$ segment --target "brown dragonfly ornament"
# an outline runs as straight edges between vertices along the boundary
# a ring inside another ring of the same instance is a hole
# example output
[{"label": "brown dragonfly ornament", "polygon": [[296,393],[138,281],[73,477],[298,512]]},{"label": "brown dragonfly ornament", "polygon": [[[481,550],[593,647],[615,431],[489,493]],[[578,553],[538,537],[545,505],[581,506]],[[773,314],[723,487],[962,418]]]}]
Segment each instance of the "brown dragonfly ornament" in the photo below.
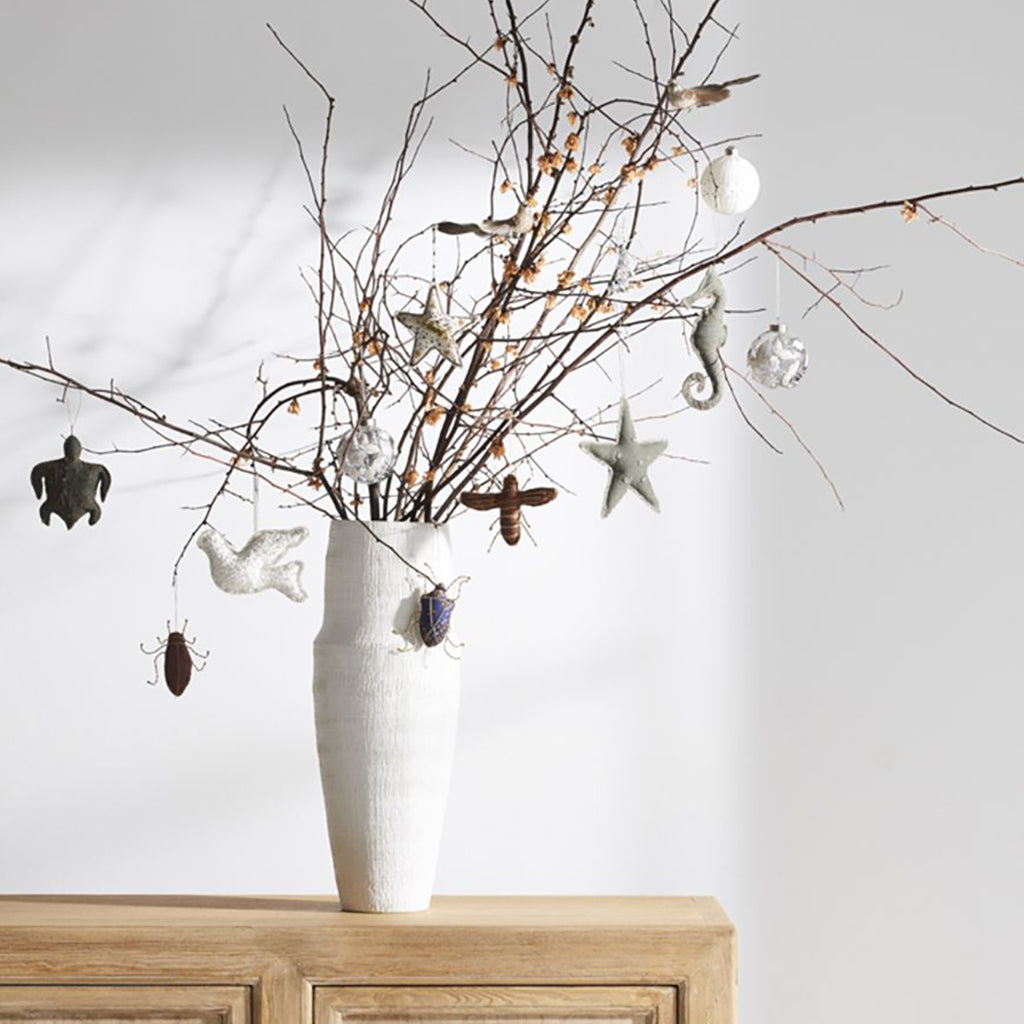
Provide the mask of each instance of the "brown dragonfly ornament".
[{"label": "brown dragonfly ornament", "polygon": [[521,506],[541,506],[554,500],[558,493],[554,487],[540,487],[520,490],[516,476],[510,474],[506,477],[501,491],[487,493],[475,492],[466,492],[460,495],[460,502],[471,509],[482,511],[499,510],[500,533],[506,543],[511,546],[518,544],[521,534]]}]

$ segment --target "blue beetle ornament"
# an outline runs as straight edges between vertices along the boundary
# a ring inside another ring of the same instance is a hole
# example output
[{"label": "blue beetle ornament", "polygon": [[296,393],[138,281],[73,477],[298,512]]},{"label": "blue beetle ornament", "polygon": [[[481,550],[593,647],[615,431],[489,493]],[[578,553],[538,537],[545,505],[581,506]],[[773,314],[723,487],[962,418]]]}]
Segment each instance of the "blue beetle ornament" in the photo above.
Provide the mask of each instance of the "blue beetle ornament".
[{"label": "blue beetle ornament", "polygon": [[418,621],[420,635],[424,644],[429,647],[434,647],[443,643],[448,634],[452,615],[456,601],[448,595],[444,585],[436,584],[434,588],[421,596]]}]

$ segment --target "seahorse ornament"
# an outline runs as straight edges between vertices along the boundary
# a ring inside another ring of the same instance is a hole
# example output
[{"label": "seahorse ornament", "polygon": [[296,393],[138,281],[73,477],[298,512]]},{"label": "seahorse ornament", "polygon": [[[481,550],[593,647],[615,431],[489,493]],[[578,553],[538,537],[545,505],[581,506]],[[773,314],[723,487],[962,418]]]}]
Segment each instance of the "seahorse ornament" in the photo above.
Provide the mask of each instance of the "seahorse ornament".
[{"label": "seahorse ornament", "polygon": [[[724,319],[726,295],[715,268],[710,267],[696,292],[682,300],[682,306],[691,307],[700,299],[709,298],[713,300],[701,312],[691,336],[692,345],[704,368],[704,372],[696,371],[689,374],[683,382],[681,392],[688,405],[698,410],[707,410],[718,404],[725,386],[725,372],[719,351],[726,341],[727,329]],[[710,388],[710,393],[704,398],[697,397],[696,393]]]}]

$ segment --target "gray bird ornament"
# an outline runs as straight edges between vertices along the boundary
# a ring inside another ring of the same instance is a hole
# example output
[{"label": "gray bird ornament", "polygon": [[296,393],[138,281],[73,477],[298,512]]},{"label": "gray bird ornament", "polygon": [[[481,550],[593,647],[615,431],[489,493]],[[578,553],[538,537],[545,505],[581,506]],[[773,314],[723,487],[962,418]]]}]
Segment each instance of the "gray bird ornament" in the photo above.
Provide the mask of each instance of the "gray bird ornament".
[{"label": "gray bird ornament", "polygon": [[513,217],[501,219],[485,218],[481,222],[463,223],[441,221],[436,226],[441,233],[450,235],[473,234],[482,237],[516,238],[531,231],[536,223],[537,213],[524,203]]},{"label": "gray bird ornament", "polygon": [[70,530],[83,515],[88,515],[90,525],[95,525],[103,514],[96,496],[99,491],[99,500],[105,500],[111,485],[111,475],[105,466],[82,461],[80,457],[82,449],[80,441],[72,434],[64,441],[64,458],[38,463],[31,471],[31,483],[37,499],[42,498],[45,490],[46,497],[39,511],[43,523],[49,526],[51,516],[56,514]]},{"label": "gray bird ornament", "polygon": [[751,82],[759,78],[759,73],[719,83],[709,83],[692,87],[683,87],[676,76],[668,82],[668,99],[670,104],[677,109],[684,111],[717,104],[731,97],[731,87]]}]

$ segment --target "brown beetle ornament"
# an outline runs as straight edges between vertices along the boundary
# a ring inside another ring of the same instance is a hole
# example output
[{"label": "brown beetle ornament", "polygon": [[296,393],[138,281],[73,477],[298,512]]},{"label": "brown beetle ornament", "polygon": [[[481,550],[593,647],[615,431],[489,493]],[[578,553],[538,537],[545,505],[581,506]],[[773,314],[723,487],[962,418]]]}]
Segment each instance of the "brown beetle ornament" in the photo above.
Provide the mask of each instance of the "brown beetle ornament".
[{"label": "brown beetle ornament", "polygon": [[[197,671],[202,671],[210,652],[201,654],[194,648],[195,638],[186,639],[184,632],[188,623],[186,619],[182,631],[172,631],[167,622],[168,634],[165,639],[157,638],[157,647],[153,650],[147,650],[140,643],[140,650],[147,655],[154,656],[154,680],[147,680],[151,686],[159,683],[159,669],[157,663],[162,653],[164,679],[167,687],[174,696],[181,696],[190,683],[193,667]],[[202,660],[202,665],[194,662],[193,657]]]}]

